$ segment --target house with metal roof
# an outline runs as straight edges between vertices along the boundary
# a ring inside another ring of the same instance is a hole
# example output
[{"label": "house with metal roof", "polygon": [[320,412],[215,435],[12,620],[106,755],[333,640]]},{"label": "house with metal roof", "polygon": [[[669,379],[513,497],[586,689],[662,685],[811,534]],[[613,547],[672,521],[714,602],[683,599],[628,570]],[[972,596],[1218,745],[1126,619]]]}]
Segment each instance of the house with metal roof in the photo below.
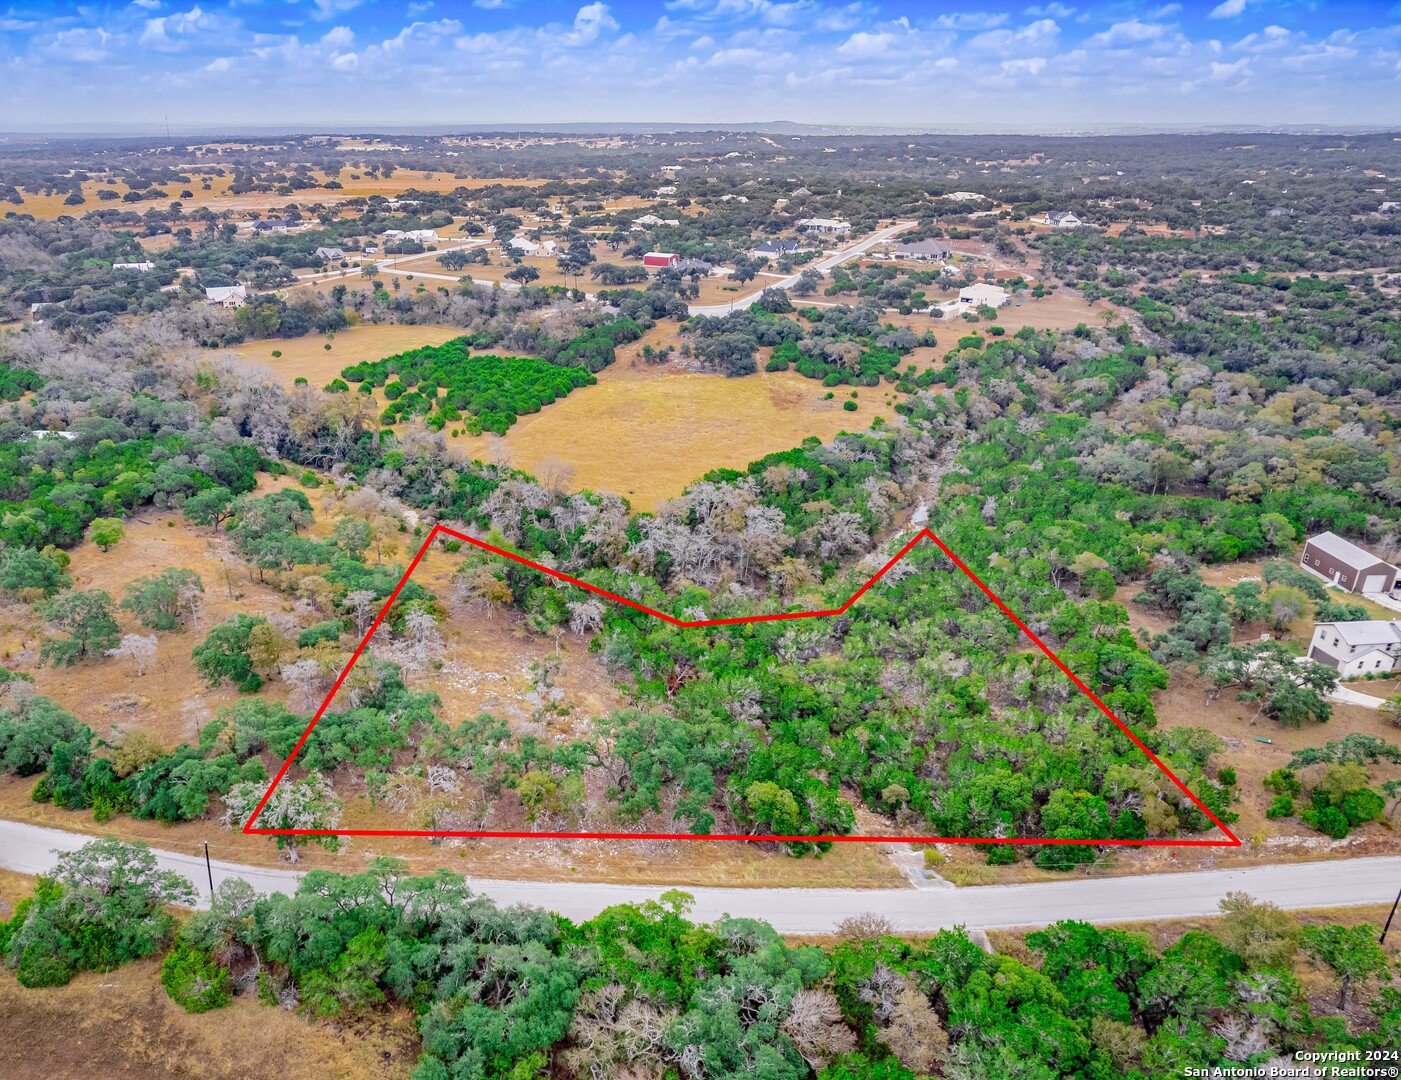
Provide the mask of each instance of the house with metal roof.
[{"label": "house with metal roof", "polygon": [[1305,543],[1300,562],[1301,567],[1333,586],[1354,593],[1388,593],[1396,586],[1399,570],[1365,549],[1331,532],[1326,532],[1311,538]]},{"label": "house with metal roof", "polygon": [[1396,620],[1321,623],[1316,625],[1308,654],[1310,659],[1338,670],[1340,678],[1354,678],[1371,673],[1390,673],[1401,653],[1401,623]]}]

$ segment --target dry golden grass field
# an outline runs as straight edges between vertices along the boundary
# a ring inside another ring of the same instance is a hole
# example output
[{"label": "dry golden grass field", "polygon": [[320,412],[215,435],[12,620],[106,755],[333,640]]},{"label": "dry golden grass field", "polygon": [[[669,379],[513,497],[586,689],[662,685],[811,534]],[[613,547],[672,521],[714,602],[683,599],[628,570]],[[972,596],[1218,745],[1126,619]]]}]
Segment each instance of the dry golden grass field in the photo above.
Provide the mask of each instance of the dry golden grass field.
[{"label": "dry golden grass field", "polygon": [[[233,175],[227,165],[224,177],[210,171],[218,165],[193,161],[185,170],[191,177],[190,185],[168,184],[163,187],[171,196],[171,201],[180,201],[186,212],[205,207],[218,211],[229,210],[242,214],[254,210],[262,212],[294,203],[302,207],[312,203],[333,204],[352,197],[384,196],[390,198],[402,196],[409,190],[447,192],[459,188],[475,189],[494,185],[535,187],[547,182],[541,179],[461,178],[443,172],[425,173],[399,170],[392,178],[369,177],[355,169],[344,168],[335,177],[322,173],[313,174],[323,183],[335,180],[344,186],[340,189],[316,187],[285,195],[274,192],[253,192],[235,195],[229,193]],[[153,205],[163,207],[168,204],[163,200],[131,204],[120,201],[100,202],[96,194],[99,189],[108,188],[124,195],[128,189],[124,184],[93,180],[81,184],[86,202],[77,206],[64,205],[65,195],[36,195],[25,192],[21,211],[40,219],[51,220],[65,214],[78,216],[98,208],[144,209]],[[179,199],[179,192],[185,189],[193,191],[193,198]],[[202,183],[207,180],[211,190],[204,190]]]},{"label": "dry golden grass field", "polygon": [[879,411],[889,422],[898,419],[882,398],[859,399],[857,412],[842,411],[842,396],[825,401],[822,384],[791,372],[764,373],[733,379],[718,375],[685,372],[621,360],[599,374],[597,385],[580,389],[538,413],[521,418],[499,441],[492,435],[451,439],[474,457],[491,461],[503,450],[514,467],[537,473],[559,461],[573,470],[572,487],[616,493],[628,499],[634,509],[651,510],[714,467],[742,468],[766,454],[796,447],[809,435],[828,440],[842,430],[863,430]]},{"label": "dry golden grass field", "polygon": [[[377,360],[413,349],[440,344],[462,335],[462,328],[427,325],[366,324],[337,332],[333,335],[308,335],[300,338],[251,341],[230,349],[207,353],[212,358],[237,356],[249,365],[266,371],[290,387],[297,377],[305,377],[312,386],[321,387],[340,375],[345,367],[365,361]],[[281,357],[273,357],[273,351],[281,352]]]},{"label": "dry golden grass field", "polygon": [[[534,473],[561,463],[573,470],[572,490],[590,489],[623,495],[638,509],[653,509],[714,467],[742,468],[765,454],[792,448],[811,435],[827,440],[842,430],[864,430],[876,414],[897,422],[887,387],[866,389],[857,399],[856,412],[842,410],[849,388],[827,401],[823,385],[792,372],[758,373],[743,378],[679,371],[668,365],[647,365],[635,359],[643,344],[676,343],[661,329],[620,350],[619,361],[598,374],[598,384],[573,391],[568,397],[518,421],[503,438],[444,434],[471,457],[492,462],[504,452],[512,466]],[[338,333],[328,342],[324,335],[289,340],[251,342],[231,351],[250,365],[271,372],[288,386],[300,375],[314,386],[324,386],[347,365],[449,340],[462,332],[449,326],[359,326]]]}]

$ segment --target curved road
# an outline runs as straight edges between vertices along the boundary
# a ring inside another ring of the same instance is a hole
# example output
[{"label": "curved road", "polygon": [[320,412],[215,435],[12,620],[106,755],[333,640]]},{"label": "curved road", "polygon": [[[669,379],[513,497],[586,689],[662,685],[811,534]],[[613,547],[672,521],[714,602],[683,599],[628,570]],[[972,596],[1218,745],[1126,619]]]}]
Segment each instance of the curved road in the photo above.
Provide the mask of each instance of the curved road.
[{"label": "curved road", "polygon": [[[1212,915],[1225,893],[1238,890],[1291,909],[1386,903],[1392,900],[1401,881],[1401,856],[1115,878],[1077,879],[1045,884],[909,889],[765,889],[682,887],[697,900],[691,916],[705,922],[725,914],[762,919],[788,934],[826,934],[848,915],[869,912],[885,916],[899,932],[924,933],[961,924],[973,930],[1040,925],[1068,918],[1103,923]],[[473,888],[504,905],[531,903],[576,919],[589,918],[611,905],[657,898],[668,886],[651,886],[487,880],[472,878]],[[30,875],[52,870],[58,852],[78,849],[93,837],[14,822],[0,821],[0,867]],[[229,877],[243,878],[261,892],[292,892],[301,875],[294,871],[213,861],[215,884]],[[207,878],[202,858],[154,849],[161,867],[182,873],[200,891],[200,904],[207,904]],[[357,865],[347,859],[347,872]]]}]

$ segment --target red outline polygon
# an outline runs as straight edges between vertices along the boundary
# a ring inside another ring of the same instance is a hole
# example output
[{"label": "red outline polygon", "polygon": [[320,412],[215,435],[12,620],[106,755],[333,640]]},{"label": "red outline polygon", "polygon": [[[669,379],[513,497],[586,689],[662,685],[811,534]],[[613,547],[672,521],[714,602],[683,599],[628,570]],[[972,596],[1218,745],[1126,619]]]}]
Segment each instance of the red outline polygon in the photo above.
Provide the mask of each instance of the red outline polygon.
[{"label": "red outline polygon", "polygon": [[[250,835],[328,836],[399,836],[488,838],[650,840],[707,840],[712,841],[874,843],[878,842],[1022,844],[1029,845],[1082,844],[1113,846],[1209,847],[1240,847],[1243,843],[1187,787],[1013,611],[929,529],[923,529],[838,609],[790,612],[721,619],[681,620],[440,524],[432,528],[281,768],[241,831]],[[843,614],[923,539],[929,539],[1071,680],[1073,684],[1147,756],[1228,839],[1119,838],[1075,839],[1032,837],[984,837],[829,835],[781,835],[527,831],[380,829],[270,829],[252,827],[306,742],[433,541],[440,536],[450,537],[682,628],[686,628],[829,617]]]}]

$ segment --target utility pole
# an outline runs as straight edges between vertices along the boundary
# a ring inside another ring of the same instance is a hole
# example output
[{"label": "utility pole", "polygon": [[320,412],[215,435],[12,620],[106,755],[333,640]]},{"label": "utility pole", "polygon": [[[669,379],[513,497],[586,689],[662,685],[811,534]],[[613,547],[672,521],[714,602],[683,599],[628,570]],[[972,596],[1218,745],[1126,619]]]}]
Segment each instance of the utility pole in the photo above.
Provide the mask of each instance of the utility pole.
[{"label": "utility pole", "polygon": [[204,850],[209,886],[211,905],[212,906],[214,895],[214,884],[212,874],[212,865],[210,861],[208,841],[204,841]]},{"label": "utility pole", "polygon": [[1379,938],[1379,943],[1384,944],[1387,933],[1396,914],[1399,905],[1401,905],[1401,890],[1399,890],[1397,898],[1394,902],[1383,929]]}]

